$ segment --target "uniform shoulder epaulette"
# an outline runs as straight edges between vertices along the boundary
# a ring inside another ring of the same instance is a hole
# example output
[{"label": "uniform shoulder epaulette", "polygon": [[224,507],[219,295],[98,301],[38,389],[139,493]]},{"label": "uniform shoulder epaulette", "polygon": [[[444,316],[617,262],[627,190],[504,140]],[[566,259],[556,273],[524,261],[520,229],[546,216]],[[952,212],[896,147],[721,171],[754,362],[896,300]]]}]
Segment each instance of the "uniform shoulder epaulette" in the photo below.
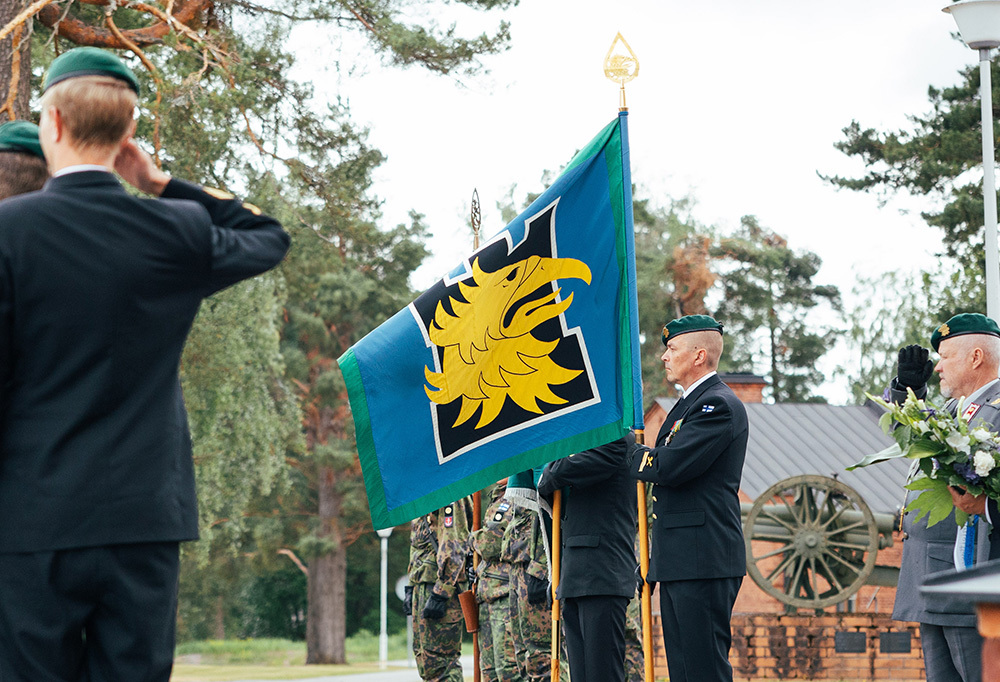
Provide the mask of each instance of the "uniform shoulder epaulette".
[{"label": "uniform shoulder epaulette", "polygon": [[[202,187],[202,190],[214,198],[221,200],[236,200],[236,196],[231,193],[217,188]],[[248,202],[241,202],[243,208],[258,216],[262,214],[262,212],[260,208]]]}]

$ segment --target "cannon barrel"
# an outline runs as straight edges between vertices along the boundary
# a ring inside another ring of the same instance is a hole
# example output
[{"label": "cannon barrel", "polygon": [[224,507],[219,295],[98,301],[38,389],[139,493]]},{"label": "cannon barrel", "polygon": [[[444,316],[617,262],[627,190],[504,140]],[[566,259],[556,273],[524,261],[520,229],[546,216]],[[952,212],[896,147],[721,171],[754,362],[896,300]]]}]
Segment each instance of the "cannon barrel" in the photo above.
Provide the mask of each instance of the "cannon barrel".
[{"label": "cannon barrel", "polygon": [[[893,545],[893,531],[898,528],[898,514],[872,512],[876,527],[880,535],[879,542],[879,549],[884,549]],[[767,509],[766,516],[770,518],[776,518],[789,524],[793,524],[798,521],[790,507],[774,505],[775,509]],[[864,524],[865,520],[864,515],[858,510],[849,509],[844,511],[839,515],[844,525]],[[779,535],[783,532],[789,532],[786,526],[782,526],[775,523],[758,523],[762,533]],[[741,518],[745,522],[754,504],[745,502],[740,504],[741,512]]]}]

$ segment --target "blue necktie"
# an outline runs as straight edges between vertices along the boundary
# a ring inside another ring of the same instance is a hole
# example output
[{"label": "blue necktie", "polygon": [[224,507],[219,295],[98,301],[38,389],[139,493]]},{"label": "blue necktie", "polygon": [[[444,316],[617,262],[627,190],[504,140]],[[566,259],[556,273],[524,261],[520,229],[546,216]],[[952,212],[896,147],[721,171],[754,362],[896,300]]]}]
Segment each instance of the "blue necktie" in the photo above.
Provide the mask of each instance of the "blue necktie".
[{"label": "blue necktie", "polygon": [[964,553],[964,563],[966,568],[970,568],[974,565],[975,553],[976,528],[979,516],[975,515],[967,522],[966,531]]}]

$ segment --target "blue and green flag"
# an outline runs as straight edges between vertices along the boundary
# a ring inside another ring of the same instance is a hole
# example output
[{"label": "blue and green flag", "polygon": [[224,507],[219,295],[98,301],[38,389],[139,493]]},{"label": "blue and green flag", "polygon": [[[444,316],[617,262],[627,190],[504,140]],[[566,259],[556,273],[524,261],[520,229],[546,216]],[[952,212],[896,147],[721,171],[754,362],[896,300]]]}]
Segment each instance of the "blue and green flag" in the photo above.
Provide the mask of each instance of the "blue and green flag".
[{"label": "blue and green flag", "polygon": [[485,487],[506,476],[617,439],[631,427],[642,428],[642,410],[627,113],[623,112],[578,153],[560,176],[529,208],[409,305],[358,342],[338,360],[346,381],[356,427],[357,445],[375,529],[398,525]]}]

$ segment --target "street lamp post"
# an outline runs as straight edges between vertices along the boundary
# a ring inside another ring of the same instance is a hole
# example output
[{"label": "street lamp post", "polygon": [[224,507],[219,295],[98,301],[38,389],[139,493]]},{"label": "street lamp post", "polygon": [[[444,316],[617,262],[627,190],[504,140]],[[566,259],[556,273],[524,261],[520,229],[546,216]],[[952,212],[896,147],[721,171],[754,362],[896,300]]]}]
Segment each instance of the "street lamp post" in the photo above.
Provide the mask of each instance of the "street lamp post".
[{"label": "street lamp post", "polygon": [[388,538],[392,535],[392,527],[377,531],[381,545],[380,595],[380,624],[379,647],[379,663],[381,669],[387,669],[388,655],[387,612],[388,574]]},{"label": "street lamp post", "polygon": [[942,9],[956,20],[963,41],[972,49],[978,50],[980,58],[982,139],[984,180],[985,271],[986,279],[987,315],[1000,322],[1000,265],[998,257],[996,190],[994,173],[995,159],[992,113],[991,50],[1000,46],[1000,0],[962,0]]}]

